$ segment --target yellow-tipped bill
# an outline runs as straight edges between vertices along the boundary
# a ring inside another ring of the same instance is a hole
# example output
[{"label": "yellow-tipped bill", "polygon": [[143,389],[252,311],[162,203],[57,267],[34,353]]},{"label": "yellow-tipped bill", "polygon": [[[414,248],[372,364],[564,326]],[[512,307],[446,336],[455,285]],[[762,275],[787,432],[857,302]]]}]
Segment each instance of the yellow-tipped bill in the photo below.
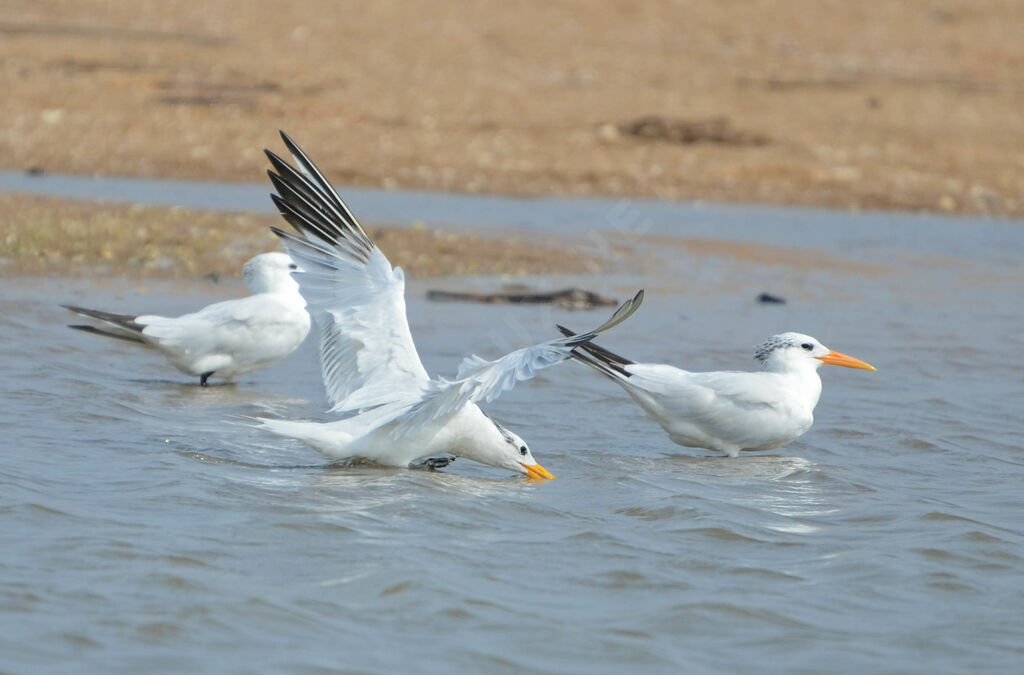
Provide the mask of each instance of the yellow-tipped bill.
[{"label": "yellow-tipped bill", "polygon": [[830,365],[836,365],[850,368],[861,369],[876,371],[876,368],[865,362],[850,356],[834,351],[830,351],[829,354],[818,357],[823,363]]},{"label": "yellow-tipped bill", "polygon": [[557,478],[540,465],[536,464],[530,465],[522,464],[530,479],[554,479]]}]

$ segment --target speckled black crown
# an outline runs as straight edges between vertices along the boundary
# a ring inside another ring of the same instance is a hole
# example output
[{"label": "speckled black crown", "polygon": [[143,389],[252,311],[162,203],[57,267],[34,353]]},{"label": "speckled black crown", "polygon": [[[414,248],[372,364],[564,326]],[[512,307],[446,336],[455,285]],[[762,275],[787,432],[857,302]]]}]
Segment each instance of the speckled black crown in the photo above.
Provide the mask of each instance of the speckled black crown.
[{"label": "speckled black crown", "polygon": [[793,338],[782,335],[776,335],[771,337],[761,344],[755,349],[754,358],[759,362],[763,364],[773,351],[782,348],[794,347],[798,345]]}]

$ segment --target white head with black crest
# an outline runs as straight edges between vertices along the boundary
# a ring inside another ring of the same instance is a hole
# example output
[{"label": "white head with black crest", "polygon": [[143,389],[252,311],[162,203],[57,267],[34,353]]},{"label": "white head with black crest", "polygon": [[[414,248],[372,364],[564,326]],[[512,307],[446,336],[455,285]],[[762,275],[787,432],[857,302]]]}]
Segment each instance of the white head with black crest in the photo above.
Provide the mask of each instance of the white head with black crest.
[{"label": "white head with black crest", "polygon": [[870,370],[876,370],[873,366],[853,357],[831,350],[809,335],[793,332],[786,332],[771,337],[757,347],[754,356],[764,370],[772,372],[790,372],[809,369],[813,371],[823,365],[836,365],[851,368]]},{"label": "white head with black crest", "polygon": [[506,428],[485,414],[483,414],[493,426],[495,434],[487,434],[487,441],[476,444],[471,448],[464,449],[460,454],[470,459],[523,474],[532,479],[552,479],[556,478],[535,460],[526,442],[519,436]]}]

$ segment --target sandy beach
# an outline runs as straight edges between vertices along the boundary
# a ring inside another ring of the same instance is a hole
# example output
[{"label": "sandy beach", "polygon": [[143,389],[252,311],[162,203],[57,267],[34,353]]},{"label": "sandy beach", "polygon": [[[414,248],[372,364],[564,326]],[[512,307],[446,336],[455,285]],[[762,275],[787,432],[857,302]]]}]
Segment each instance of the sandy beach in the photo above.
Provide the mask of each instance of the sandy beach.
[{"label": "sandy beach", "polygon": [[235,4],[186,0],[139,4],[88,1],[9,2],[0,7],[4,133],[0,134],[0,164],[5,169],[68,173],[259,181],[265,176],[264,146],[282,150],[276,131],[283,127],[315,156],[335,184],[532,195],[553,194],[641,195],[675,199],[1024,216],[1024,40],[1024,6],[1017,2],[958,0],[886,3],[552,2],[529,0],[511,5],[448,0],[430,4],[336,2],[246,3],[242,12]]}]

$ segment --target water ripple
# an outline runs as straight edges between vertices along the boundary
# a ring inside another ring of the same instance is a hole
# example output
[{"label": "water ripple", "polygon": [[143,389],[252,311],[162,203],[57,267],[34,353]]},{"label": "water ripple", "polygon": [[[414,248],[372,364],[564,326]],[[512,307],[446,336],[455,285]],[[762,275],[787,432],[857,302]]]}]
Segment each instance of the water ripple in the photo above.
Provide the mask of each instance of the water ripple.
[{"label": "water ripple", "polygon": [[[884,366],[877,374],[823,371],[824,391],[812,431],[786,448],[732,459],[676,447],[609,383],[567,363],[486,407],[529,441],[539,459],[561,479],[538,485],[463,460],[440,472],[398,470],[362,464],[332,465],[303,445],[265,435],[239,418],[261,414],[321,419],[323,395],[311,344],[290,360],[227,386],[201,389],[148,354],[65,330],[53,296],[88,293],[96,305],[117,308],[125,296],[102,285],[84,289],[56,280],[13,286],[0,313],[0,335],[8,346],[0,365],[5,452],[0,477],[0,598],[7,615],[0,650],[16,656],[12,670],[29,671],[72,662],[84,670],[109,671],[114,653],[121,670],[176,671],[398,672],[422,663],[453,671],[654,672],[814,671],[827,662],[846,670],[1012,672],[1024,654],[1020,624],[1024,561],[1022,425],[1017,411],[1019,319],[1005,309],[961,319],[940,298],[968,298],[979,308],[1011,305],[1010,285],[960,287],[946,279],[947,295],[925,290],[939,272],[922,269],[870,287],[824,273],[806,282],[824,294],[768,310],[741,298],[680,291],[667,298],[652,293],[643,311],[608,337],[610,347],[635,357],[717,368],[742,367],[735,335],[754,342],[782,322]],[[485,338],[502,311],[546,337],[550,318],[542,308],[479,309],[426,304],[411,281],[409,312],[424,360],[454,366],[453,354],[494,354]],[[173,288],[155,283],[145,301],[156,309]],[[221,284],[188,297],[206,302],[231,290]],[[898,316],[877,317],[880,307],[903,307]],[[700,340],[710,325],[719,329],[712,345]]]}]

